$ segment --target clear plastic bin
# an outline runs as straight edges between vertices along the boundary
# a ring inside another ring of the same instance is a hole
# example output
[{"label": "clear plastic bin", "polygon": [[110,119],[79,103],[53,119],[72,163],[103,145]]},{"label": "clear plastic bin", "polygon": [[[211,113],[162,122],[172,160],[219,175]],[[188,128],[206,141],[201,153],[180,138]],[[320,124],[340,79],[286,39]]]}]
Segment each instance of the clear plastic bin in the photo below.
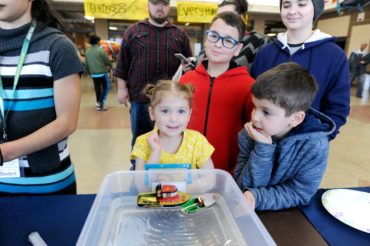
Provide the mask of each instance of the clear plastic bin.
[{"label": "clear plastic bin", "polygon": [[[229,173],[221,170],[157,170],[153,171],[125,171],[112,173],[106,176],[93,204],[78,240],[77,245],[182,245],[225,245],[229,246],[250,245],[275,245],[273,240],[255,213],[248,205],[242,193]],[[138,192],[147,192],[152,190],[152,184],[164,181],[182,183],[188,193],[192,196],[210,192],[219,194],[216,204],[208,208],[204,208],[199,212],[187,215],[180,212],[180,207],[145,208],[137,206],[136,201]]]}]

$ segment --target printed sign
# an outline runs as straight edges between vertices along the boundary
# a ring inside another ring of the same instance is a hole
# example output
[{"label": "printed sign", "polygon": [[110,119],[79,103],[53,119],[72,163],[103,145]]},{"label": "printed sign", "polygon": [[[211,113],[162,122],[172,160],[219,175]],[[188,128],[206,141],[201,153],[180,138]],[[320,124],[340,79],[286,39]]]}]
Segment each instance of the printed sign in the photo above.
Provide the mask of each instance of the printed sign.
[{"label": "printed sign", "polygon": [[148,0],[108,0],[110,1],[104,0],[84,0],[84,4],[85,16],[91,16],[97,18],[113,19],[130,20],[142,20],[148,17],[148,13],[147,8]]},{"label": "printed sign", "polygon": [[178,1],[177,4],[177,21],[181,22],[202,23],[210,23],[214,16],[216,15],[217,11],[217,3],[203,2],[183,2]]}]

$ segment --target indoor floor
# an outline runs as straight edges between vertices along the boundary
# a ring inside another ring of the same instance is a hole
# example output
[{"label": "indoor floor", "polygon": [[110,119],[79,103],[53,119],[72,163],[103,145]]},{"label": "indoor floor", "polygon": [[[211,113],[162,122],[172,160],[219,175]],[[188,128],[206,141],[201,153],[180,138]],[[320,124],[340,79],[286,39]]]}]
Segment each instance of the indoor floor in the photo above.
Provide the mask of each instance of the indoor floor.
[{"label": "indoor floor", "polygon": [[[97,193],[102,182],[105,176],[110,173],[123,170],[128,170],[130,165],[129,161],[131,136],[129,110],[123,106],[118,104],[116,97],[116,85],[113,84],[106,103],[108,111],[98,112],[95,109],[95,97],[92,80],[89,77],[83,76],[82,81],[82,96],[78,128],[75,132],[69,139],[69,144],[71,155],[76,171],[78,190],[78,194],[86,194]],[[362,102],[361,99],[351,96],[351,113],[346,125],[342,128],[340,133],[335,140],[330,143],[330,155],[327,170],[320,186],[324,188],[345,187],[370,186],[370,156],[369,152],[370,144],[370,102]]]}]

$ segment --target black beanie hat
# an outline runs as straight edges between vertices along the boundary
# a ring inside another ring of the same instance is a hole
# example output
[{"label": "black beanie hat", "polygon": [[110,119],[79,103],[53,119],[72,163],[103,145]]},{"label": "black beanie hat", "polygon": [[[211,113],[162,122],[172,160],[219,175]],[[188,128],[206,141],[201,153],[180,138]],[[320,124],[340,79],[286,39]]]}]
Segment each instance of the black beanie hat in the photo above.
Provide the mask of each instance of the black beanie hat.
[{"label": "black beanie hat", "polygon": [[[324,0],[311,0],[313,4],[314,9],[314,13],[313,22],[317,22],[316,21],[323,12],[324,10]],[[282,7],[282,0],[280,0],[280,11]]]}]

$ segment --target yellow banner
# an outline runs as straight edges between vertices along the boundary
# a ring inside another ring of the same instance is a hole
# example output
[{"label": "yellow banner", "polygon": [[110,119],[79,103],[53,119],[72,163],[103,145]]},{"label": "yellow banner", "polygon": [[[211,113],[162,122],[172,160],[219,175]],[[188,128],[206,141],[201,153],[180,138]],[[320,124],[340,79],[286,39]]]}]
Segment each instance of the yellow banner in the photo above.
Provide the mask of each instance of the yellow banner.
[{"label": "yellow banner", "polygon": [[178,1],[177,4],[177,21],[181,22],[202,23],[210,23],[214,16],[216,15],[217,11],[217,3],[201,2],[182,2]]},{"label": "yellow banner", "polygon": [[84,0],[84,4],[85,16],[91,16],[97,18],[113,19],[132,20],[142,20],[148,17],[148,13],[147,8],[148,0]]}]

